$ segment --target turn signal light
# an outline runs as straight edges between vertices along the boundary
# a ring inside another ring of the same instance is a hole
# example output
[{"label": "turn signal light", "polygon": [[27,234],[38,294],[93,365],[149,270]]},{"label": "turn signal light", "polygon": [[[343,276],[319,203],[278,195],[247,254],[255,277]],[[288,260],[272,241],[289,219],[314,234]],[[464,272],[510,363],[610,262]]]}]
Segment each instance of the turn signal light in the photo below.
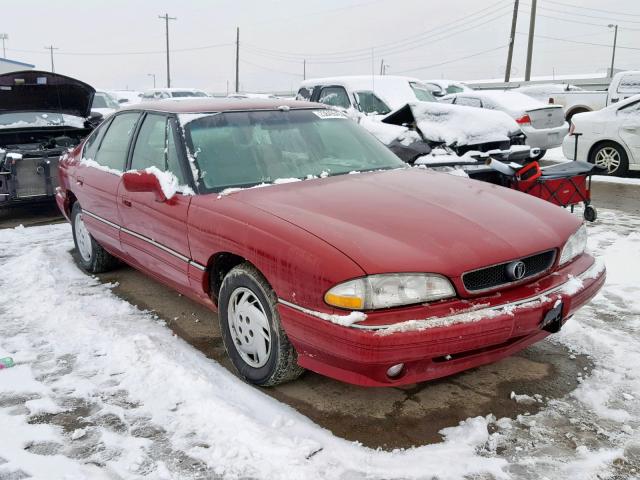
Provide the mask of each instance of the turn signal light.
[{"label": "turn signal light", "polygon": [[356,310],[362,309],[364,305],[364,302],[362,298],[350,296],[338,295],[331,293],[327,293],[325,296],[325,301],[329,304],[338,307]]}]

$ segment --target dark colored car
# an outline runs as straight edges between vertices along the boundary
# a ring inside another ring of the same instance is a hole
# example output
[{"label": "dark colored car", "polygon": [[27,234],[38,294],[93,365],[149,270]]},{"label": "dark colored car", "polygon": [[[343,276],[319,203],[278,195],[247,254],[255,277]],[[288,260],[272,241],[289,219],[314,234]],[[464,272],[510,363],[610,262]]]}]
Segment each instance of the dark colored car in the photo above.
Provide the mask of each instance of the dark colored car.
[{"label": "dark colored car", "polygon": [[305,368],[347,382],[363,385],[401,385],[436,378],[501,359],[553,333],[600,289],[605,279],[604,267],[585,252],[586,229],[574,216],[550,203],[497,186],[407,166],[363,128],[332,110],[311,102],[201,99],[160,101],[129,107],[113,114],[61,162],[57,204],[71,222],[81,267],[93,273],[113,268],[118,258],[216,311],[226,349],[240,376],[255,384],[272,385],[296,378]]},{"label": "dark colored car", "polygon": [[90,110],[95,90],[90,86],[78,80],[54,73],[31,70],[0,75],[0,206],[52,199],[58,184],[58,159],[68,149],[75,146],[92,131],[96,118],[90,120]]}]

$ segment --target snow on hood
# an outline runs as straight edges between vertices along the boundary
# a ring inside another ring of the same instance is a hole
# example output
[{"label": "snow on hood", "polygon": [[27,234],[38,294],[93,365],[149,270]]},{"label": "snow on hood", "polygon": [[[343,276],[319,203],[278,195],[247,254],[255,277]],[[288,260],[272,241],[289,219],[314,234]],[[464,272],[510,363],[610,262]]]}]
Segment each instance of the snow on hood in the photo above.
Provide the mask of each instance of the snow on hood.
[{"label": "snow on hood", "polygon": [[63,75],[43,71],[29,70],[0,75],[0,113],[16,111],[30,111],[63,113],[85,118],[89,117],[95,89],[86,83]]},{"label": "snow on hood", "polygon": [[451,145],[473,145],[491,142],[509,141],[510,136],[519,132],[519,128],[516,122],[504,112],[488,110],[470,107],[428,102],[411,102],[386,116],[381,122],[388,124],[399,125],[415,123],[425,139],[435,142]]}]

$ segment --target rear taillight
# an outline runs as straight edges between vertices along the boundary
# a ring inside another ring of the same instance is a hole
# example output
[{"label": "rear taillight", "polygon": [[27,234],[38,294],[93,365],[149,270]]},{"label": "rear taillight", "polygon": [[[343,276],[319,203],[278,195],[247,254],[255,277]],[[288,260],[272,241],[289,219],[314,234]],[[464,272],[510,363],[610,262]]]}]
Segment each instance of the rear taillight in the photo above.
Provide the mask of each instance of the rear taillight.
[{"label": "rear taillight", "polygon": [[521,125],[526,124],[530,124],[531,122],[531,120],[528,114],[526,114],[520,117],[521,118],[516,119],[516,122]]},{"label": "rear taillight", "polygon": [[574,133],[575,129],[575,126],[571,121],[569,131],[569,135],[572,135]]}]

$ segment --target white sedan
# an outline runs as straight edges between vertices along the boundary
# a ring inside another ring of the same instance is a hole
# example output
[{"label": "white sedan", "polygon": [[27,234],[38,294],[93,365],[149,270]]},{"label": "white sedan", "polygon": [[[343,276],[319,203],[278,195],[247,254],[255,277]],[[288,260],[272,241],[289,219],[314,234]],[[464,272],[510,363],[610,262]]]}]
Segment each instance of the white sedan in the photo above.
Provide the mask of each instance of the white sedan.
[{"label": "white sedan", "polygon": [[560,146],[569,129],[569,125],[564,119],[564,109],[559,105],[546,104],[521,93],[508,91],[485,91],[476,90],[444,96],[441,100],[454,104],[503,111],[516,120],[526,137],[526,144],[534,148],[540,148],[540,153],[534,158],[537,160],[541,159],[548,149]]},{"label": "white sedan", "polygon": [[573,161],[576,157],[576,136],[577,138],[577,160],[585,160],[605,168],[608,175],[623,176],[630,170],[640,170],[640,95],[636,95],[618,103],[613,104],[599,111],[576,114],[572,119],[570,135],[566,137],[562,145],[564,155]]}]

